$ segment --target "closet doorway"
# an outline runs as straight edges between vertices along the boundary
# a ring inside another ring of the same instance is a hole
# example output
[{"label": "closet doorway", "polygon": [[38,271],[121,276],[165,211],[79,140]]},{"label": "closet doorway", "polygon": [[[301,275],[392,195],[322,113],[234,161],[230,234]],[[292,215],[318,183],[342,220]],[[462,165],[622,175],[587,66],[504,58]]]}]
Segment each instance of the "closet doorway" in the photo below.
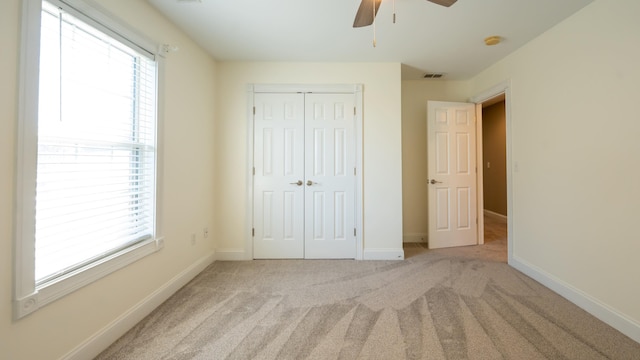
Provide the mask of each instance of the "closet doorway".
[{"label": "closet doorway", "polygon": [[353,259],[357,257],[360,182],[358,154],[359,132],[362,126],[358,126],[359,103],[356,92],[291,91],[289,87],[280,88],[271,86],[263,89],[256,85],[252,95],[252,128],[253,140],[252,167],[252,223],[253,259]]}]

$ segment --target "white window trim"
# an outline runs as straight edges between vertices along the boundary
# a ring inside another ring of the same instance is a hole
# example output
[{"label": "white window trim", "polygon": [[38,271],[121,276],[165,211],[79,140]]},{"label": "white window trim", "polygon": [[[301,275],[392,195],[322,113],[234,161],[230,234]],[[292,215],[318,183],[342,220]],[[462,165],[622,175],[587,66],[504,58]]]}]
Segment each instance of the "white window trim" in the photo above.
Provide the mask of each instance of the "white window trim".
[{"label": "white window trim", "polygon": [[[163,126],[161,106],[157,105],[156,156],[156,214],[155,237],[130,247],[51,282],[36,287],[35,274],[35,201],[37,148],[36,143],[38,108],[40,33],[42,0],[23,0],[22,16],[18,108],[15,208],[14,255],[14,318],[19,319],[64,296],[138,260],[161,249],[164,244],[163,234],[161,225],[163,157]],[[158,52],[161,48],[110,15],[96,4],[85,0],[57,0],[72,7],[95,20],[95,25],[106,26],[118,34],[124,35],[139,47],[155,57],[157,61],[157,104],[162,104],[163,56]]]}]

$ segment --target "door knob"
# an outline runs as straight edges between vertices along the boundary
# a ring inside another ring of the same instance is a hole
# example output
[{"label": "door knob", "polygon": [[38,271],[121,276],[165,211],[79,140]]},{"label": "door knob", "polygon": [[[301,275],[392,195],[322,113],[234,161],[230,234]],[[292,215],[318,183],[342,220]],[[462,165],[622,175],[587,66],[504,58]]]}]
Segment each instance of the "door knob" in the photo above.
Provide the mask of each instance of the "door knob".
[{"label": "door knob", "polygon": [[310,180],[308,180],[306,184],[307,186],[311,186],[315,184],[317,184],[317,183]]},{"label": "door knob", "polygon": [[303,185],[303,181],[301,180],[296,181],[298,182],[289,183],[291,184],[299,186],[302,186]]},{"label": "door knob", "polygon": [[432,179],[429,181],[431,185],[432,184],[443,183],[440,181],[436,181],[435,179]]}]

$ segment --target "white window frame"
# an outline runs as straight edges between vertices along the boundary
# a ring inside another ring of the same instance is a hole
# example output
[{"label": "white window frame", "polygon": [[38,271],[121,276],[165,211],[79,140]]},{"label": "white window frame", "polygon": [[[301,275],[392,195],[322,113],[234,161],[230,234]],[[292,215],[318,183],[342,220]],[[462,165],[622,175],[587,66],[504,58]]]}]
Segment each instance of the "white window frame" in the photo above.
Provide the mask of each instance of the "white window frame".
[{"label": "white window frame", "polygon": [[[156,152],[156,185],[155,230],[153,238],[136,244],[46,284],[36,287],[35,270],[35,205],[37,162],[38,103],[39,83],[39,62],[42,0],[23,0],[22,16],[18,107],[15,206],[14,260],[14,318],[19,319],[56,300],[109,274],[161,249],[164,243],[161,226],[162,192],[162,146],[163,132],[161,106],[157,105]],[[163,63],[161,47],[140,35],[93,2],[85,0],[52,0],[68,6],[78,14],[83,15],[83,20],[102,30],[109,29],[112,33],[129,40],[130,44],[155,56],[157,63],[157,104],[161,104]],[[87,21],[86,16],[94,21]]]}]

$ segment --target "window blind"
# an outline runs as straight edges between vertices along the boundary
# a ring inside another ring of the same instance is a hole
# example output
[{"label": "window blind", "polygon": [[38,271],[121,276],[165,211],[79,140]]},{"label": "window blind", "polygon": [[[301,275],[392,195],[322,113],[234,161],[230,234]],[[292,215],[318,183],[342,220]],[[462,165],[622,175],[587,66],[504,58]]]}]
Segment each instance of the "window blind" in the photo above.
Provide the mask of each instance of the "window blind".
[{"label": "window blind", "polygon": [[153,237],[155,225],[156,133],[156,62],[145,54],[108,35],[60,8],[43,1],[41,21],[40,80],[38,119],[35,248],[36,260],[36,284],[41,285],[66,275]]}]

